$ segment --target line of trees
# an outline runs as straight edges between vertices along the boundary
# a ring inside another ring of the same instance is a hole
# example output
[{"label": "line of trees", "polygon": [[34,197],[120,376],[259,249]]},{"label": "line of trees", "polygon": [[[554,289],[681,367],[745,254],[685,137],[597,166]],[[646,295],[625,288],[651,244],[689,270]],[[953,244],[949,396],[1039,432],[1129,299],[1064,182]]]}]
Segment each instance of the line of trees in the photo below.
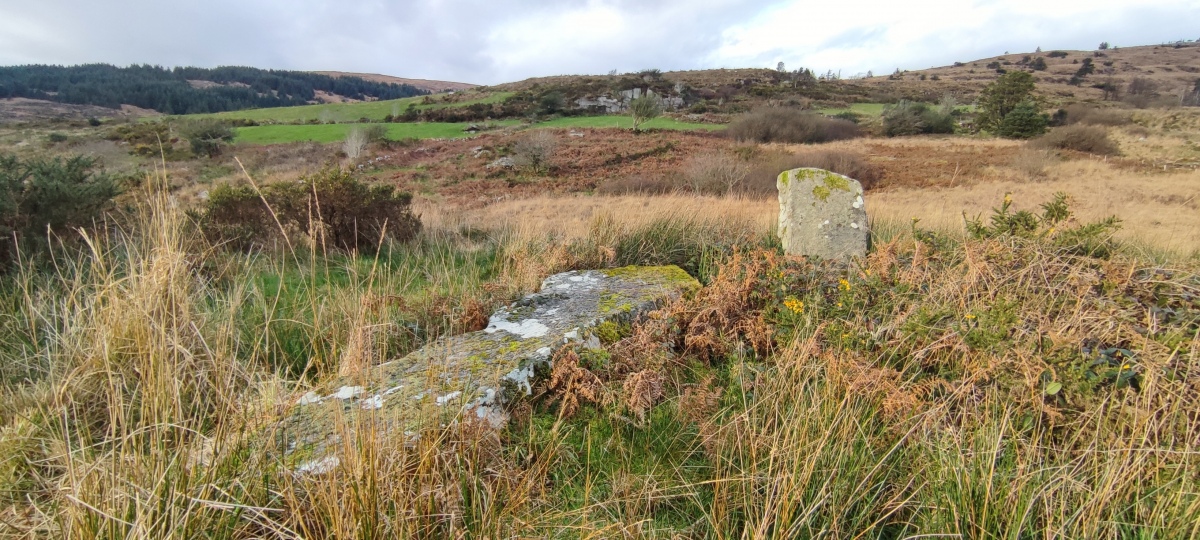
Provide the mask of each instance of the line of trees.
[{"label": "line of trees", "polygon": [[[268,70],[246,67],[223,67],[213,68],[177,67],[173,69],[148,65],[118,67],[106,64],[92,64],[69,67],[42,65],[0,67],[0,98],[18,97],[114,108],[127,104],[168,114],[209,113],[245,109],[301,105],[315,100],[318,90],[353,99],[397,99],[428,93],[413,86],[369,81],[356,77],[334,77],[307,72]],[[188,81],[208,81],[214,85],[196,84]]]}]

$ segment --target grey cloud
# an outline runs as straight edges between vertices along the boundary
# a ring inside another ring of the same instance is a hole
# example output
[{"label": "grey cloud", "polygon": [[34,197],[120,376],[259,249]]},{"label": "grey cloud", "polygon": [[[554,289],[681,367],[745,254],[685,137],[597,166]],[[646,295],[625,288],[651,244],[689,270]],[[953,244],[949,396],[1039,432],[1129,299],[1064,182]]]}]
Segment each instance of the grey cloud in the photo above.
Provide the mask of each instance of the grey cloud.
[{"label": "grey cloud", "polygon": [[[0,64],[105,62],[117,64],[146,63],[166,65],[248,65],[266,68],[358,71],[489,84],[543,75],[657,68],[666,70],[750,66],[715,65],[725,29],[749,22],[774,3],[760,0],[492,0],[331,1],[327,0],[215,0],[205,1],[123,0],[104,2],[77,0],[0,0]],[[1000,16],[985,32],[949,30],[925,37],[901,51],[889,46],[887,28],[855,27],[853,15],[842,21],[808,21],[804,24],[844,24],[845,30],[816,49],[870,50],[871,66],[813,66],[804,60],[816,51],[766,50],[742,61],[769,68],[782,59],[791,67],[884,73],[896,67],[916,69],[1041,46],[1045,48],[1090,48],[1102,40],[1123,44],[1151,43],[1168,39],[1197,38],[1192,22],[1200,18],[1200,3],[1184,0],[1176,10],[1130,6],[1119,15],[1075,22]],[[603,28],[603,21],[583,21],[581,28],[540,28],[529,21],[553,20],[556,15],[587,8],[608,8],[618,13],[626,28]],[[610,37],[588,42],[586,35]],[[523,35],[513,35],[512,28],[522,28]]]}]

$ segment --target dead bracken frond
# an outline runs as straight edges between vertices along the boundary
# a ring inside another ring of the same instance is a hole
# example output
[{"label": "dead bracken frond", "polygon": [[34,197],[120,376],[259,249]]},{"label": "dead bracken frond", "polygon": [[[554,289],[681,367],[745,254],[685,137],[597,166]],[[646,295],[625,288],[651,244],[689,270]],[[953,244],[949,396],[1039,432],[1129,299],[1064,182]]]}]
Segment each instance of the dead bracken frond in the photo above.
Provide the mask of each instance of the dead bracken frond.
[{"label": "dead bracken frond", "polygon": [[579,365],[579,356],[572,348],[563,348],[553,357],[553,368],[549,378],[548,389],[554,393],[554,399],[559,403],[560,409],[559,415],[563,418],[569,418],[577,412],[582,404],[587,403],[597,404],[604,400],[605,390],[602,382],[597,375]]},{"label": "dead bracken frond", "polygon": [[663,378],[660,373],[650,370],[645,370],[630,375],[623,383],[625,405],[643,422],[647,411],[663,398]]}]

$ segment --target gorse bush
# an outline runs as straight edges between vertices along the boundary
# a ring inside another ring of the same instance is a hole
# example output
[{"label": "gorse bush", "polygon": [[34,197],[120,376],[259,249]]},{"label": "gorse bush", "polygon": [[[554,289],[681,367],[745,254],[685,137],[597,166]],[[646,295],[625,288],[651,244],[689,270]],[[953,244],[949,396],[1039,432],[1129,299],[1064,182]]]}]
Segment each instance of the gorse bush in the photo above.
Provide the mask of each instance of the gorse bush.
[{"label": "gorse bush", "polygon": [[344,250],[373,252],[385,236],[398,241],[410,240],[420,231],[421,223],[410,209],[411,195],[396,192],[394,186],[379,184],[370,185],[355,179],[349,171],[333,166],[294,182],[268,184],[260,190],[248,185],[226,185],[215,188],[196,217],[205,234],[211,241],[244,250],[289,244],[293,237]]},{"label": "gorse bush", "polygon": [[953,133],[955,128],[954,109],[952,104],[935,107],[924,103],[902,100],[894,105],[886,106],[883,115],[884,134],[890,137],[894,136],[915,135],[920,134]]},{"label": "gorse bush", "polygon": [[93,227],[120,191],[114,178],[98,171],[97,161],[88,157],[82,157],[24,160],[12,155],[0,155],[0,262],[12,257],[19,244],[35,249],[43,244],[47,233],[61,235],[72,229]]},{"label": "gorse bush", "polygon": [[1030,142],[1034,148],[1048,148],[1070,150],[1108,156],[1119,155],[1118,145],[1110,139],[1107,129],[1099,126],[1082,124],[1074,124],[1056,128],[1044,135]]},{"label": "gorse bush", "polygon": [[727,135],[735,140],[765,143],[775,142],[788,143],[820,143],[855,138],[861,136],[863,130],[856,124],[846,120],[830,118],[814,113],[793,108],[779,107],[773,107],[755,110],[734,120],[726,131]]},{"label": "gorse bush", "polygon": [[216,121],[198,121],[184,126],[181,131],[182,135],[189,143],[192,152],[197,156],[214,157],[220,154],[225,145],[233,141],[234,133],[230,126],[224,123]]}]

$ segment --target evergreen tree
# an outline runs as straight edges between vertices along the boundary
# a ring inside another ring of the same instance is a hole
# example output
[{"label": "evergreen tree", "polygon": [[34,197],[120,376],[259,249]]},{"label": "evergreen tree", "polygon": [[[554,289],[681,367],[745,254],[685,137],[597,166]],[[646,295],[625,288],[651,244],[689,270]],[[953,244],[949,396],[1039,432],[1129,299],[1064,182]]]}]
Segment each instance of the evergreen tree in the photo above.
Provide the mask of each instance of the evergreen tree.
[{"label": "evergreen tree", "polygon": [[1005,117],[1021,103],[1030,99],[1035,86],[1033,76],[1029,73],[1021,71],[1012,71],[1002,75],[994,82],[985,87],[978,99],[978,113],[977,122],[980,128],[989,131],[995,132]]},{"label": "evergreen tree", "polygon": [[1007,138],[1028,139],[1045,133],[1049,122],[1049,117],[1041,112],[1036,103],[1030,100],[1021,102],[1007,114],[996,128],[996,134]]}]

